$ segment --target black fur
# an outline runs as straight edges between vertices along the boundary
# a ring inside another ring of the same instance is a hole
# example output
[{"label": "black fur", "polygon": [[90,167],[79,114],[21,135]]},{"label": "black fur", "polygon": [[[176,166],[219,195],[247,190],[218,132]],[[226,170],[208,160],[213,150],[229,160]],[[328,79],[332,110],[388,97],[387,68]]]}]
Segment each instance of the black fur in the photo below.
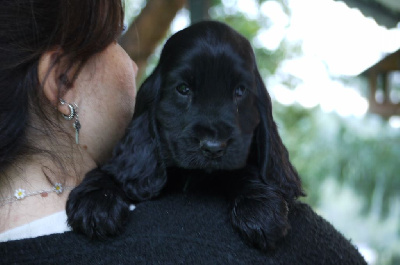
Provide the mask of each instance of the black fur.
[{"label": "black fur", "polygon": [[[288,153],[282,142],[273,119],[271,101],[257,68],[254,54],[249,42],[241,35],[225,24],[210,21],[197,23],[173,35],[164,46],[158,65],[139,90],[134,117],[126,135],[116,147],[112,159],[104,165],[88,173],[82,184],[71,192],[67,205],[68,221],[71,227],[95,239],[119,233],[127,216],[127,197],[134,202],[142,201],[157,196],[166,185],[168,176],[170,182],[181,169],[188,178],[206,177],[212,185],[212,180],[219,179],[221,190],[232,199],[231,219],[233,225],[247,242],[263,250],[273,248],[276,242],[285,235],[290,227],[287,218],[290,205],[303,194],[299,177],[289,160]],[[118,195],[119,189],[124,190]]]}]

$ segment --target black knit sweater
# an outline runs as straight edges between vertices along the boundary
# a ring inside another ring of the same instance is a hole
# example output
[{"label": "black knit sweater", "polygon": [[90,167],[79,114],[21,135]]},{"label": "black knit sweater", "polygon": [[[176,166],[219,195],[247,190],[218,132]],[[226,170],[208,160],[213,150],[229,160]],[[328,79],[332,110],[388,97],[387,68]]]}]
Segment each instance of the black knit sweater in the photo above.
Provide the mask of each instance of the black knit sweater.
[{"label": "black knit sweater", "polygon": [[245,244],[231,226],[228,213],[228,202],[221,198],[207,195],[181,194],[165,195],[158,199],[141,203],[131,214],[126,230],[122,235],[102,242],[91,242],[86,238],[73,232],[69,232],[29,239],[0,243],[0,264],[81,264],[85,265],[92,264],[313,264],[330,264],[334,265],[343,264],[366,264],[356,248],[326,221],[320,217],[306,204],[298,203],[291,207],[289,217],[292,228],[286,238],[280,243],[275,251],[263,253]]}]

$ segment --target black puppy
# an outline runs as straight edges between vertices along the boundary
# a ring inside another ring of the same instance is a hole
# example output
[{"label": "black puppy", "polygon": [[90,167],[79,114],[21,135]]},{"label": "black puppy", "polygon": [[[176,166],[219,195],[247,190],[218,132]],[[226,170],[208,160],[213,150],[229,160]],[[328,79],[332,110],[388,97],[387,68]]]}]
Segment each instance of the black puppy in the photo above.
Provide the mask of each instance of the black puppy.
[{"label": "black puppy", "polygon": [[195,182],[186,181],[186,185],[195,188],[201,177],[211,181],[218,179],[222,191],[232,198],[231,218],[233,225],[249,243],[263,250],[271,249],[277,241],[286,234],[290,226],[287,217],[290,206],[303,192],[298,174],[289,161],[288,153],[280,138],[272,114],[271,101],[257,68],[254,54],[249,42],[242,36],[227,25],[217,22],[200,22],[173,35],[165,45],[158,65],[139,90],[134,116],[126,135],[116,147],[111,160],[104,165],[89,172],[81,184],[71,192],[67,205],[68,222],[73,229],[84,233],[93,238],[100,238],[120,233],[128,214],[128,202],[146,200],[157,196],[167,183],[179,175],[182,169],[188,180],[196,176]]}]

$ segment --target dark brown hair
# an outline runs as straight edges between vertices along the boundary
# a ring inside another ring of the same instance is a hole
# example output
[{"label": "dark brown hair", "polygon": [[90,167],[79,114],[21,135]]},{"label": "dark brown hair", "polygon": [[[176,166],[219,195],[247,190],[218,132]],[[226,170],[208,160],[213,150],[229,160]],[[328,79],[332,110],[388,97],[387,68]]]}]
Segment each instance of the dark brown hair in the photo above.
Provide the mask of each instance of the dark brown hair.
[{"label": "dark brown hair", "polygon": [[[58,76],[61,82],[58,88],[61,97],[63,89],[67,89],[78,73],[74,73],[74,78],[65,83],[65,76],[74,64],[79,69],[93,55],[103,50],[120,36],[123,25],[123,6],[120,0],[2,0],[0,11],[0,177],[4,172],[5,168],[19,157],[30,152],[40,152],[44,150],[35,150],[26,135],[27,127],[31,126],[30,121],[33,112],[37,114],[43,121],[51,122],[44,110],[38,76],[38,64],[40,57],[44,52],[54,49],[60,50],[55,61],[59,63],[62,58],[63,64],[62,70]],[[43,129],[43,133],[48,134],[52,131]]]}]

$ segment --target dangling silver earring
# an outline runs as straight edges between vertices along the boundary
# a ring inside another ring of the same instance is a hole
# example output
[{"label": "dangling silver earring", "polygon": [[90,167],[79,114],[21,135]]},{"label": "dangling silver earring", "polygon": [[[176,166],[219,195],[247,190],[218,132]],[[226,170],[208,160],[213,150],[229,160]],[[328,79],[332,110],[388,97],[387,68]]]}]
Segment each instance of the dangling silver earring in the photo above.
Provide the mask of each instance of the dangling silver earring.
[{"label": "dangling silver earring", "polygon": [[75,118],[73,125],[73,126],[75,130],[75,138],[76,144],[79,144],[79,132],[81,128],[81,125],[78,118],[78,107],[76,103],[71,104],[67,103],[62,99],[60,99],[60,102],[62,105],[67,104],[67,105],[70,110],[70,111],[69,115],[62,114],[63,118],[67,120],[71,120]]}]

